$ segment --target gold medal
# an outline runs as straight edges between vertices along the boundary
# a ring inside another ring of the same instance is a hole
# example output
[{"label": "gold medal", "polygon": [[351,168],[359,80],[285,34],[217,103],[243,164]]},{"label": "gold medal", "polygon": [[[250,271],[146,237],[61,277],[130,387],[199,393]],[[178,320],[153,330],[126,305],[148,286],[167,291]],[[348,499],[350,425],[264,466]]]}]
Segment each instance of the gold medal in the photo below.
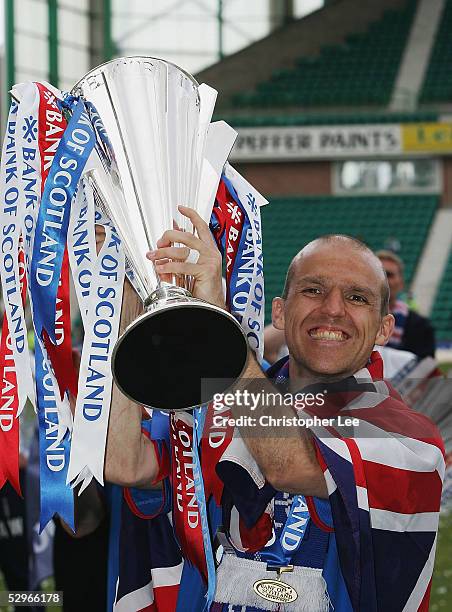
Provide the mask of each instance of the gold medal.
[{"label": "gold medal", "polygon": [[289,566],[278,569],[278,579],[262,579],[255,582],[253,586],[253,589],[257,595],[268,601],[275,603],[292,603],[297,599],[298,595],[296,591],[292,586],[285,583],[281,580],[281,573],[293,571],[293,566]]}]

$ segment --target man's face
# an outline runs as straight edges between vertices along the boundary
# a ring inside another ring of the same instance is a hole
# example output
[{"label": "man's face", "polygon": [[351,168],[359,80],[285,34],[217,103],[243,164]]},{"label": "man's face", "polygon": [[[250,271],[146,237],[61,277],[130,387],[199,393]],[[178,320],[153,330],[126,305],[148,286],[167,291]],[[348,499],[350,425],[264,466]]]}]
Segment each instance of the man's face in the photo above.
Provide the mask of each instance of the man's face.
[{"label": "man's face", "polygon": [[391,303],[394,303],[396,299],[398,294],[403,290],[404,285],[404,281],[399,267],[397,263],[391,260],[382,258],[380,260],[382,264],[385,271],[390,289],[390,299]]},{"label": "man's face", "polygon": [[318,242],[303,251],[303,255],[296,263],[287,299],[275,298],[273,305],[273,324],[278,329],[284,329],[291,359],[296,368],[296,375],[300,377],[335,380],[353,374],[366,365],[375,343],[384,345],[392,330],[394,320],[391,314],[381,318],[381,289],[384,278],[381,270],[371,255],[357,249],[344,241]]}]

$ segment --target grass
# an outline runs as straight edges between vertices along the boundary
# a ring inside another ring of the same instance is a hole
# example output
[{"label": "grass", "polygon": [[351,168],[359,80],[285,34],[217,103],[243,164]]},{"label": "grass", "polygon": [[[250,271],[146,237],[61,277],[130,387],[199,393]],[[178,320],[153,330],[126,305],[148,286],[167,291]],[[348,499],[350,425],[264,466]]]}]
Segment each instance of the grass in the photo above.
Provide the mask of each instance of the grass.
[{"label": "grass", "polygon": [[448,373],[452,368],[452,362],[444,362],[446,363],[442,363],[438,366],[441,371],[444,375],[447,375]]},{"label": "grass", "polygon": [[441,515],[437,548],[430,603],[430,612],[434,612],[452,610],[452,516],[452,512]]}]

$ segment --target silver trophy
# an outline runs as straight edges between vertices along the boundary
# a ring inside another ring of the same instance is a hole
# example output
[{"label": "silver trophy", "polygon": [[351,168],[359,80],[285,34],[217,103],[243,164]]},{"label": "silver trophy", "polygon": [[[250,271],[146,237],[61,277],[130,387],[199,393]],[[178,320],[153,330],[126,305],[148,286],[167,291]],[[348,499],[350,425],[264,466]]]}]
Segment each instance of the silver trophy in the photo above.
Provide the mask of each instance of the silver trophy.
[{"label": "silver trophy", "polygon": [[[97,168],[89,170],[88,176],[97,202],[107,213],[121,238],[132,283],[143,302],[146,312],[132,323],[118,340],[113,354],[112,369],[115,382],[124,394],[139,404],[165,411],[185,410],[208,401],[214,393],[223,392],[243,371],[247,356],[247,344],[243,331],[234,317],[220,308],[192,297],[190,292],[192,280],[189,276],[169,284],[160,281],[152,263],[146,257],[146,252],[154,249],[160,236],[176,222],[185,231],[192,231],[188,219],[179,214],[177,206],[181,204],[195,208],[208,223],[215,193],[204,185],[210,180],[204,157],[209,126],[217,93],[207,86],[198,84],[192,76],[171,63],[150,57],[129,57],[113,60],[92,70],[74,86],[72,93],[85,101],[96,135]],[[212,380],[207,396],[203,382],[207,379]]]}]

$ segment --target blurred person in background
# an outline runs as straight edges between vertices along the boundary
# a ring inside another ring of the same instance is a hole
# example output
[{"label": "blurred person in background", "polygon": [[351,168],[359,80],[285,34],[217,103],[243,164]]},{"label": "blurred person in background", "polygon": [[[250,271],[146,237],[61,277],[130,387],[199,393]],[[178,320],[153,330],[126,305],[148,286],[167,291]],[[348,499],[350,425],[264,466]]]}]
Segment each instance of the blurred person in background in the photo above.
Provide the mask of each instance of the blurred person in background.
[{"label": "blurred person in background", "polygon": [[389,308],[395,319],[395,327],[387,345],[388,347],[412,352],[420,359],[430,356],[435,357],[435,339],[434,330],[429,320],[411,309],[407,303],[398,297],[404,289],[404,264],[399,256],[389,250],[380,250],[375,253],[380,260],[385,271],[390,289],[390,297]]}]

